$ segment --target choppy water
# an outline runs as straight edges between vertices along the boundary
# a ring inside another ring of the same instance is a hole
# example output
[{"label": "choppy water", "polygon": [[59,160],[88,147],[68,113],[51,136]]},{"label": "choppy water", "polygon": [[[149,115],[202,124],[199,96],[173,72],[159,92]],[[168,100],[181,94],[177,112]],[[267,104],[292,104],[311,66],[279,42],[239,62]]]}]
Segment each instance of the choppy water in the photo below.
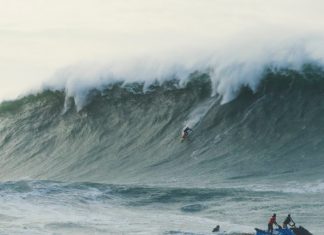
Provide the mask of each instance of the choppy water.
[{"label": "choppy water", "polygon": [[272,191],[269,189],[252,186],[247,188],[239,186],[232,188],[176,188],[97,184],[93,183],[65,183],[46,181],[19,181],[2,183],[0,192],[1,228],[1,234],[212,234],[211,229],[220,223],[223,234],[233,234],[243,232],[253,232],[253,225],[264,226],[266,218],[270,212],[276,211],[279,215],[278,219],[283,219],[286,212],[294,211],[294,220],[312,228],[314,233],[321,234],[318,224],[322,224],[323,198],[321,193],[289,192]]}]

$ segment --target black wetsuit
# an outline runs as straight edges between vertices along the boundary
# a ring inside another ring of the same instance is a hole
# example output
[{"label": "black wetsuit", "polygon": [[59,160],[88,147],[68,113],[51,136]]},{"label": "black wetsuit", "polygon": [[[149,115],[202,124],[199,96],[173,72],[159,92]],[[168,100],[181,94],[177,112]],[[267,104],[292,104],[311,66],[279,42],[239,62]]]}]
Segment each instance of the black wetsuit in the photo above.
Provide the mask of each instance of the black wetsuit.
[{"label": "black wetsuit", "polygon": [[292,223],[292,221],[291,217],[287,217],[284,222],[284,224],[289,224],[291,221]]},{"label": "black wetsuit", "polygon": [[193,130],[188,127],[186,127],[183,132],[184,132],[185,136],[188,136],[189,132],[190,131],[191,131]]},{"label": "black wetsuit", "polygon": [[289,223],[289,226],[291,222],[294,223],[294,222],[290,216],[287,216],[283,223],[283,227],[286,228]]}]

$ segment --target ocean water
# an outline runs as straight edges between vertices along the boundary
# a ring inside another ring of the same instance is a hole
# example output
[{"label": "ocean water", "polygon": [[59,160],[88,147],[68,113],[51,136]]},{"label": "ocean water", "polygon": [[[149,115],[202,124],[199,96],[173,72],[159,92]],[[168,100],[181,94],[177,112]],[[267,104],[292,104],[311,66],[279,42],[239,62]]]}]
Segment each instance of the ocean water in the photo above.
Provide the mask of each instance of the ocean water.
[{"label": "ocean water", "polygon": [[322,192],[306,193],[302,191],[294,192],[277,191],[256,185],[231,187],[231,188],[174,188],[125,185],[115,185],[92,183],[66,183],[50,181],[19,181],[17,182],[6,182],[1,185],[1,234],[214,234],[210,232],[217,224],[221,225],[221,234],[239,234],[253,232],[253,225],[261,227],[265,224],[264,218],[272,211],[276,211],[279,215],[279,219],[283,220],[286,212],[293,211],[296,223],[302,221],[303,225],[313,229],[314,233],[321,234],[320,228],[322,221],[323,201]]},{"label": "ocean water", "polygon": [[[231,93],[236,97],[224,101],[224,97],[214,92],[214,80],[208,72],[192,72],[185,83],[173,78],[148,85],[140,82],[127,83],[115,82],[100,88],[92,87],[83,93],[82,103],[79,96],[70,96],[66,90],[48,90],[12,101],[3,102],[0,106],[0,217],[0,234],[209,234],[218,223],[221,227],[221,234],[232,234],[253,233],[255,227],[266,228],[268,220],[272,213],[277,213],[280,224],[289,212],[297,224],[305,227],[314,234],[323,234],[324,222],[324,135],[324,72],[319,65],[305,64],[299,69],[283,68],[279,69],[263,68],[259,84],[252,89],[250,85],[244,83]],[[185,125],[194,129],[189,138],[181,143],[180,134]]]}]

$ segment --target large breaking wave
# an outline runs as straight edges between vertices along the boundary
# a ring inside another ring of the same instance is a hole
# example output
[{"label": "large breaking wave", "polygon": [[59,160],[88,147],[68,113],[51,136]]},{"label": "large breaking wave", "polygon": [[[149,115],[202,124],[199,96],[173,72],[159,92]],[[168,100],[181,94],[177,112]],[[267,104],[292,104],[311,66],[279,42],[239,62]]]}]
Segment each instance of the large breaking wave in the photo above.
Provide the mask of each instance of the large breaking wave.
[{"label": "large breaking wave", "polygon": [[[78,101],[65,91],[46,90],[36,95],[30,95],[15,101],[3,102],[0,107],[0,144],[2,169],[0,175],[1,180],[40,179],[118,183],[162,184],[171,185],[210,185],[226,181],[272,180],[277,178],[306,180],[311,179],[321,179],[324,162],[322,155],[324,149],[323,124],[324,73],[321,67],[313,64],[304,64],[299,70],[284,68],[277,69],[263,68],[261,82],[251,88],[250,84],[241,84],[235,93],[237,97],[224,104],[224,97],[214,93],[214,81],[207,71],[194,71],[188,75],[185,83],[176,78],[149,84],[138,82],[127,83],[116,81],[98,89],[93,88],[86,92],[81,107]],[[185,125],[190,125],[194,130],[188,141],[180,142],[180,132]]]}]

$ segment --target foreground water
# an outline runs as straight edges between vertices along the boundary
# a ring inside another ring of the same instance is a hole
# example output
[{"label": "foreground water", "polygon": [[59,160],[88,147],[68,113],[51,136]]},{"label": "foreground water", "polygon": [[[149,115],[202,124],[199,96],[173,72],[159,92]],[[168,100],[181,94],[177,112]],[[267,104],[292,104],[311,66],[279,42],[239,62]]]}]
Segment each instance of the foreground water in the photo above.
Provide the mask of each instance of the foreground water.
[{"label": "foreground water", "polygon": [[324,199],[321,185],[317,185],[312,192],[306,193],[299,186],[299,190],[271,190],[268,185],[258,185],[211,188],[179,188],[149,187],[129,185],[115,185],[84,183],[68,183],[45,181],[20,181],[0,183],[0,209],[1,213],[0,228],[0,234],[74,234],[78,235],[85,234],[212,234],[211,230],[219,223],[223,234],[231,234],[252,233],[255,227],[265,227],[269,216],[275,211],[278,215],[278,221],[283,220],[287,213],[291,213],[297,224],[303,225],[315,234],[322,234],[322,229],[324,225]]}]

